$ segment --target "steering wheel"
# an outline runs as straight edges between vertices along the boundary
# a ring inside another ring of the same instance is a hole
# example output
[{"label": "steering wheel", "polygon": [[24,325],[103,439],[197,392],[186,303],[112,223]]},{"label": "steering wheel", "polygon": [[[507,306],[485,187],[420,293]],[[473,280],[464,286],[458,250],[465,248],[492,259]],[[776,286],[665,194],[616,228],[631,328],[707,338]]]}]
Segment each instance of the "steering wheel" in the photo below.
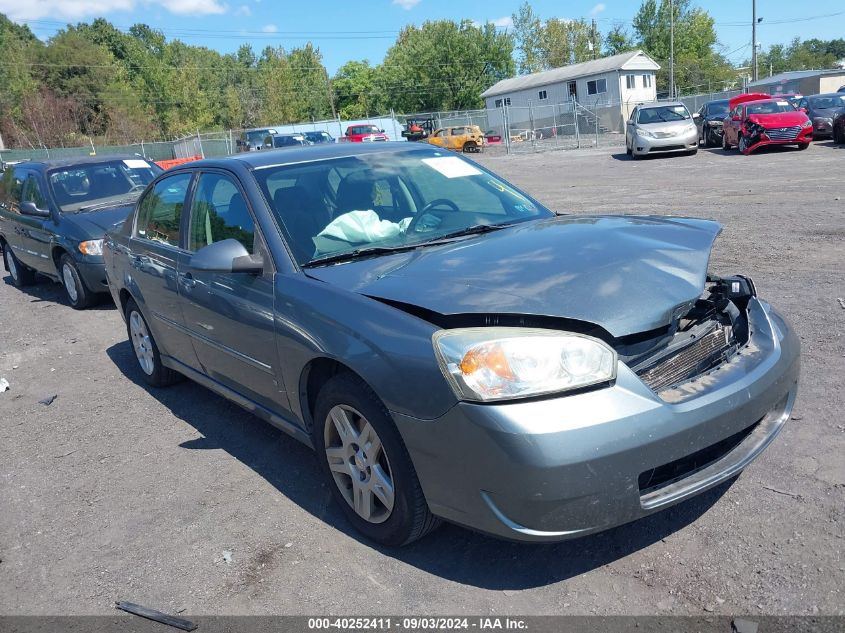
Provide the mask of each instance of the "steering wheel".
[{"label": "steering wheel", "polygon": [[427,204],[415,214],[408,226],[408,231],[416,231],[416,228],[420,220],[433,209],[438,206],[445,206],[455,212],[459,212],[460,210],[458,206],[451,200],[443,198],[439,198],[433,200]]}]

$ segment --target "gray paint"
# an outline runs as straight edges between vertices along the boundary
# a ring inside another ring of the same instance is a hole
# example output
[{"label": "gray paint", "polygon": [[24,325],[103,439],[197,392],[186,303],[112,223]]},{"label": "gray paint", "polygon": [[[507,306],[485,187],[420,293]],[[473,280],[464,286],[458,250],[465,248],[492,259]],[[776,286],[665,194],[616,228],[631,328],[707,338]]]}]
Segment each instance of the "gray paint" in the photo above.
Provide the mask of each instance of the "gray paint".
[{"label": "gray paint", "polygon": [[[431,340],[438,326],[371,297],[378,296],[448,314],[493,312],[557,316],[599,325],[615,337],[666,325],[676,309],[702,293],[710,249],[720,227],[715,222],[649,217],[584,217],[543,220],[441,246],[302,271],[293,264],[283,240],[249,171],[281,158],[265,156],[196,163],[182,170],[224,169],[239,179],[255,214],[269,266],[262,275],[191,272],[189,252],[132,238],[127,230],[108,234],[104,258],[116,301],[126,292],[137,300],[159,342],[164,362],[308,444],[308,415],[301,396],[310,365],[319,359],[342,362],[370,385],[389,410],[406,445],[432,511],[441,517],[504,537],[523,540],[555,540],[596,531],[634,519],[699,492],[729,477],[754,458],[787,420],[797,389],[799,342],[784,320],[765,303],[751,298],[748,311],[753,344],[728,363],[687,385],[690,390],[669,402],[651,391],[623,362],[612,385],[565,395],[486,405],[458,402],[437,365]],[[637,474],[719,441],[765,417],[756,437],[739,445],[703,477],[689,477],[665,499],[642,499],[637,486]],[[396,145],[373,148],[308,148],[314,158],[348,152],[396,152]],[[298,161],[305,153],[290,149],[283,159]],[[183,283],[189,271],[196,285]]]}]

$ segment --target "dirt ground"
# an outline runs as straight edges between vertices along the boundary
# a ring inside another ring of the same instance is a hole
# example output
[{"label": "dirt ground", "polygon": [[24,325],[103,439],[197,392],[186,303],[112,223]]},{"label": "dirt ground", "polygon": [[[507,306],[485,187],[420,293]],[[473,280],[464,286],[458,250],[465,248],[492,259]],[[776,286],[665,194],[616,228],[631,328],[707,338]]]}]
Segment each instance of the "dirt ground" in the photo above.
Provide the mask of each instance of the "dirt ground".
[{"label": "dirt ground", "polygon": [[[332,502],[308,449],[207,390],[189,382],[158,391],[142,386],[120,316],[111,304],[82,314],[67,307],[59,286],[45,281],[21,293],[10,285],[5,271],[0,282],[0,373],[12,386],[0,399],[0,614],[109,614],[114,600],[127,600],[185,616],[201,614],[777,614],[845,614],[845,311],[836,298],[845,298],[845,146],[822,142],[805,151],[767,151],[751,157],[709,149],[694,156],[631,161],[618,148],[512,156],[483,155],[478,159],[557,210],[579,213],[677,214],[716,219],[725,227],[712,256],[715,273],[750,273],[761,295],[780,308],[797,329],[803,344],[802,386],[792,420],[766,453],[731,484],[648,518],[598,535],[555,545],[522,545],[503,542],[448,525],[409,548],[387,551],[359,540]],[[48,407],[38,401],[54,393],[59,397]]]}]

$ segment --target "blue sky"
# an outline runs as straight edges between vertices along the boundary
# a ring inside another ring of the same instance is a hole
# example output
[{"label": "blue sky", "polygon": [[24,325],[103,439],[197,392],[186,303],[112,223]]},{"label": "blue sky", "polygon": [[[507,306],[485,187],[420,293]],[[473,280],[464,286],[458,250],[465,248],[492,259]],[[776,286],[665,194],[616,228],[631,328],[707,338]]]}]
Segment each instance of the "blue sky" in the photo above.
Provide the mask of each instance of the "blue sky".
[{"label": "blue sky", "polygon": [[[379,63],[403,25],[435,19],[491,21],[506,29],[521,0],[309,0],[61,0],[0,0],[0,11],[18,22],[28,24],[40,38],[46,39],[65,24],[105,17],[122,29],[140,21],[163,31],[167,37],[228,52],[248,41],[257,51],[268,45],[291,48],[312,40],[321,50],[330,73],[350,59],[366,59]],[[786,43],[794,37],[831,39],[845,36],[845,5],[839,0],[818,0],[806,6],[791,0],[758,0],[758,15],[764,19],[758,30],[758,39],[764,47],[781,42]],[[571,0],[565,3],[553,0],[532,0],[532,6],[541,17],[596,19],[601,31],[606,31],[617,23],[630,24],[640,0]],[[720,43],[731,60],[738,63],[750,57],[751,0],[698,2],[715,18]]]}]

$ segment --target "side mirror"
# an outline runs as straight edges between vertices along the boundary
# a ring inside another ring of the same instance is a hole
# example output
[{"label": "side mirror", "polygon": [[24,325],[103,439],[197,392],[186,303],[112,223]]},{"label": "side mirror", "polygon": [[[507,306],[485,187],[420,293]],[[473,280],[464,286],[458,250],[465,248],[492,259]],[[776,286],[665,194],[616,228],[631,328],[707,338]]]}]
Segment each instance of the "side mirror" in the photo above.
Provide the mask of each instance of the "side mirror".
[{"label": "side mirror", "polygon": [[701,118],[701,117],[700,113],[697,112],[692,115],[692,118],[696,120]]},{"label": "side mirror", "polygon": [[798,110],[806,114],[808,111],[809,110],[805,107],[802,107]]},{"label": "side mirror", "polygon": [[29,216],[46,218],[51,216],[49,210],[42,209],[38,208],[34,202],[29,201],[25,201],[20,204],[20,210],[21,214]]},{"label": "side mirror", "polygon": [[379,131],[380,133],[384,133],[385,131],[384,129],[380,129]]},{"label": "side mirror", "polygon": [[733,116],[731,119],[732,121],[739,122],[741,120],[739,116]]},{"label": "side mirror", "polygon": [[234,239],[230,238],[219,242],[216,242],[202,248],[193,255],[188,263],[190,267],[199,271],[225,273],[240,273],[261,274],[264,269],[263,259],[257,255],[250,255],[241,243]]}]

